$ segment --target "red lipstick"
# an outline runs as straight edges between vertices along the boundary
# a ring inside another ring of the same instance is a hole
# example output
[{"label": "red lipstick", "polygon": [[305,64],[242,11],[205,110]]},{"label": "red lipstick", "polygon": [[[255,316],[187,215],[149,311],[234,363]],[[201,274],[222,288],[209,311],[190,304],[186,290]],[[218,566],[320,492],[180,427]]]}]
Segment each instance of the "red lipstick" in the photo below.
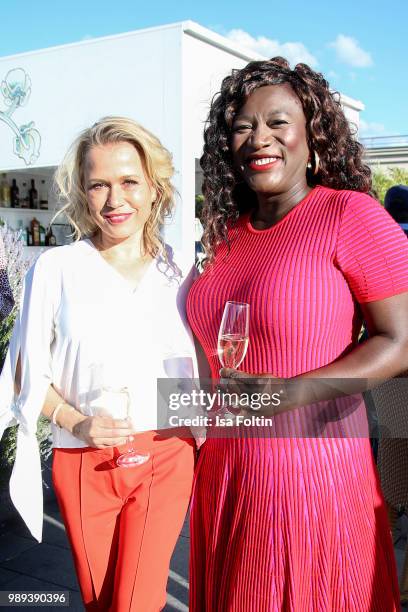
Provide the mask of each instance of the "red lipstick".
[{"label": "red lipstick", "polygon": [[277,163],[281,161],[281,157],[269,156],[263,157],[250,158],[247,164],[250,169],[257,172],[261,172],[266,171],[274,167]]},{"label": "red lipstick", "polygon": [[113,225],[120,224],[128,220],[132,215],[132,213],[125,213],[121,214],[114,214],[104,215],[104,219],[109,223]]}]

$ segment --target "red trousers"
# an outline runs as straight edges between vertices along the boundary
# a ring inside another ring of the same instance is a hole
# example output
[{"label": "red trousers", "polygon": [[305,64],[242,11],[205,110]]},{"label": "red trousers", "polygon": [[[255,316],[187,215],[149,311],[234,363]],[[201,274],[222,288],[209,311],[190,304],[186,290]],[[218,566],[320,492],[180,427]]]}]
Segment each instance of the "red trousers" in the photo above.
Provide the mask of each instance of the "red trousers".
[{"label": "red trousers", "polygon": [[139,451],[149,451],[151,456],[147,463],[131,468],[117,468],[114,459],[129,446],[99,450],[91,448],[54,449],[53,478],[55,491],[71,545],[77,574],[86,610],[105,612],[157,612],[165,606],[167,580],[171,556],[184,521],[190,498],[194,466],[195,447],[194,440],[180,437],[165,438],[157,432],[145,432],[136,435],[132,446]]}]

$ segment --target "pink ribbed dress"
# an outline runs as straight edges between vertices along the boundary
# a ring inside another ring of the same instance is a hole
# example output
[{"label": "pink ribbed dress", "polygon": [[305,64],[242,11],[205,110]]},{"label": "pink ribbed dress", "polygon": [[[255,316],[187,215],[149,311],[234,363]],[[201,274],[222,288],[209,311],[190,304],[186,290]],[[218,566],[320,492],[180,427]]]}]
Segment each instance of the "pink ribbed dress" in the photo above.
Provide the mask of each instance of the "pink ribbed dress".
[{"label": "pink ribbed dress", "polygon": [[[387,517],[368,438],[364,404],[358,395],[349,411],[323,418],[317,426],[319,433],[311,437],[260,434],[257,438],[222,439],[210,436],[202,449],[196,475],[192,506],[191,612],[355,612],[390,612],[399,609],[397,577]],[[230,231],[230,252],[221,244],[213,263],[192,286],[187,303],[189,321],[208,358],[214,379],[218,379],[217,336],[225,301],[230,300],[249,302],[251,310],[249,350],[240,368],[251,373],[269,372],[278,377],[292,377],[329,364],[354,348],[362,321],[358,303],[380,300],[408,290],[408,244],[403,233],[379,204],[363,193],[338,191],[318,186],[274,227],[256,231],[245,214]],[[302,417],[301,410],[277,418],[279,431]]]}]

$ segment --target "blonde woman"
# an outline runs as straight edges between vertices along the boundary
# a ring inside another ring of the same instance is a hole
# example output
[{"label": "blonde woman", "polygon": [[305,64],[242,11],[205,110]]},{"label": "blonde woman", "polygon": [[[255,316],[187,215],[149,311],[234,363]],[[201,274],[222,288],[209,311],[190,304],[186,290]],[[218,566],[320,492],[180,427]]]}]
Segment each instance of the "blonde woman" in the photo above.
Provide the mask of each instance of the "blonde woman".
[{"label": "blonde woman", "polygon": [[12,499],[36,537],[41,538],[40,476],[34,430],[40,409],[52,422],[54,449],[53,476],[55,490],[71,544],[84,604],[87,610],[155,612],[165,606],[169,562],[184,519],[190,496],[194,462],[194,442],[186,435],[167,437],[157,430],[156,379],[168,375],[191,376],[193,372],[192,346],[176,306],[180,275],[160,235],[160,225],[173,208],[172,159],[156,137],[130,119],[108,116],[83,132],[72,146],[57,173],[57,186],[65,202],[64,211],[75,230],[77,242],[42,254],[27,276],[22,310],[8,356],[8,370],[0,386],[13,378],[19,350],[21,354],[21,387],[15,416],[20,425],[17,458],[11,485]]}]

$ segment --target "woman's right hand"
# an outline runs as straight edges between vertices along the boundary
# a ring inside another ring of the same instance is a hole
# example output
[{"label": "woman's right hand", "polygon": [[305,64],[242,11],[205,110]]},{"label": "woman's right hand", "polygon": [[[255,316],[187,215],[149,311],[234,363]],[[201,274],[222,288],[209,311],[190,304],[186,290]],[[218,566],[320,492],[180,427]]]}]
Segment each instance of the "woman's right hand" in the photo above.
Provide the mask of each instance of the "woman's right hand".
[{"label": "woman's right hand", "polygon": [[101,449],[109,447],[122,445],[133,440],[134,431],[128,419],[121,420],[106,416],[92,416],[84,418],[73,426],[72,431],[73,435],[84,442],[89,446]]}]

